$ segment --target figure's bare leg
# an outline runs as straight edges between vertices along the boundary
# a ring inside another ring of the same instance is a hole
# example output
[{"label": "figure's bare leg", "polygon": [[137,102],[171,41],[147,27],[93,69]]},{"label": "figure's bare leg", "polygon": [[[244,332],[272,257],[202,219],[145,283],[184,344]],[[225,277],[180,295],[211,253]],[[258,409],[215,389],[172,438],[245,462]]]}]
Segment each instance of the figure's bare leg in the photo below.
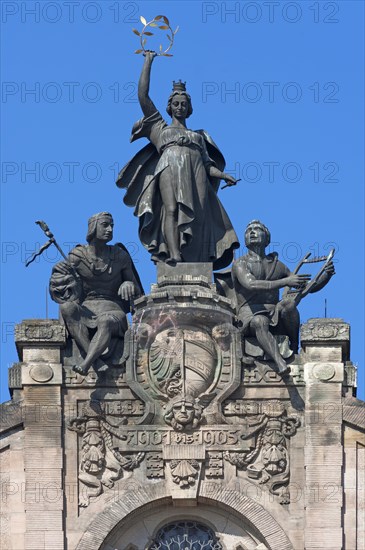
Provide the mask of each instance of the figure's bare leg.
[{"label": "figure's bare leg", "polygon": [[281,311],[281,324],[283,327],[283,331],[289,338],[290,342],[290,346],[292,350],[295,354],[298,354],[299,344],[299,336],[300,318],[298,310],[293,301],[293,305],[285,306]]},{"label": "figure's bare leg", "polygon": [[68,331],[78,346],[83,357],[87,354],[90,343],[89,332],[86,326],[82,322],[80,305],[75,302],[66,302],[60,306],[60,310],[63,317],[67,326]]},{"label": "figure's bare leg", "polygon": [[97,330],[90,343],[88,351],[86,356],[84,360],[78,365],[73,367],[73,370],[81,374],[86,375],[89,369],[92,365],[101,355],[105,351],[109,345],[111,339],[114,334],[113,328],[115,327],[115,322],[109,319],[103,319],[98,322]]},{"label": "figure's bare leg", "polygon": [[269,319],[262,315],[254,316],[250,323],[250,327],[254,332],[259,344],[266,354],[272,358],[276,364],[281,374],[289,373],[290,369],[282,357],[278,346],[276,341],[274,337],[270,331],[270,326]]},{"label": "figure's bare leg", "polygon": [[169,170],[164,170],[159,177],[159,183],[161,195],[165,211],[165,217],[163,231],[167,244],[172,262],[181,262],[181,254],[179,248],[179,235],[177,223],[177,205],[174,193],[169,176]]}]

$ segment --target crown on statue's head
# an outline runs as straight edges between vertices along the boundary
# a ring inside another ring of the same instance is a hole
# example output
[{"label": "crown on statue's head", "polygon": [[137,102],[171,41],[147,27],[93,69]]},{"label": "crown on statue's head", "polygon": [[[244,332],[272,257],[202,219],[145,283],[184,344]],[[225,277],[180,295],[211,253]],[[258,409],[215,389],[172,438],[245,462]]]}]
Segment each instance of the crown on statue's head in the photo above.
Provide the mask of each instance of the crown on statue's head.
[{"label": "crown on statue's head", "polygon": [[178,82],[173,81],[173,92],[186,92],[186,82],[182,82],[180,79]]}]

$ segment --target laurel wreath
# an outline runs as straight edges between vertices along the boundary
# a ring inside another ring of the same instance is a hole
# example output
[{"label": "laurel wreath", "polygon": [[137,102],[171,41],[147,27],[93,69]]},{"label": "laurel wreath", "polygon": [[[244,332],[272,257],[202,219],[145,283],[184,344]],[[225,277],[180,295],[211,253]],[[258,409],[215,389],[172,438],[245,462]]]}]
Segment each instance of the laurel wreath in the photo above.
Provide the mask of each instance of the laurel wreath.
[{"label": "laurel wreath", "polygon": [[167,33],[167,38],[169,42],[168,46],[164,51],[162,44],[160,44],[158,53],[156,52],[158,56],[163,56],[172,57],[172,54],[168,53],[171,49],[173,45],[175,36],[179,29],[178,26],[174,32],[172,29],[170,23],[167,17],[163,15],[157,15],[151,21],[147,22],[143,16],[140,16],[140,22],[144,25],[142,31],[140,32],[136,29],[132,29],[133,33],[140,37],[141,48],[136,50],[134,53],[138,54],[142,54],[148,52],[145,48],[147,41],[147,37],[153,36],[155,34],[147,29],[152,28],[156,28],[169,31],[171,34]]}]

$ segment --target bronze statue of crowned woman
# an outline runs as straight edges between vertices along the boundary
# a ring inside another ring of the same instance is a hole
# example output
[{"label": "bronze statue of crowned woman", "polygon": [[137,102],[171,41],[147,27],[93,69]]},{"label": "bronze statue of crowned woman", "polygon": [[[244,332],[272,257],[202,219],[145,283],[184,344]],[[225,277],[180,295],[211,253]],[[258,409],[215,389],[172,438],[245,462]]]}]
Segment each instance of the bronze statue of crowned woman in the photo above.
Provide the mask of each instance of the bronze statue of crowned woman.
[{"label": "bronze statue of crowned woman", "polygon": [[144,137],[151,142],[138,152],[124,167],[118,175],[117,186],[128,189],[124,198],[125,205],[136,207],[134,213],[139,219],[139,236],[143,245],[151,254],[151,259],[155,262],[161,261],[174,265],[178,262],[212,262],[215,269],[220,269],[232,263],[234,249],[239,247],[238,239],[227,214],[217,195],[220,180],[224,180],[229,187],[238,181],[224,172],[225,160],[219,149],[207,132],[203,130],[194,131],[187,128],[186,121],[193,111],[191,99],[183,82],[174,82],[172,92],[168,100],[167,112],[172,118],[171,125],[167,124],[149,96],[150,74],[156,52],[146,51],[138,88],[138,96],[144,117],[133,126],[131,141]]}]

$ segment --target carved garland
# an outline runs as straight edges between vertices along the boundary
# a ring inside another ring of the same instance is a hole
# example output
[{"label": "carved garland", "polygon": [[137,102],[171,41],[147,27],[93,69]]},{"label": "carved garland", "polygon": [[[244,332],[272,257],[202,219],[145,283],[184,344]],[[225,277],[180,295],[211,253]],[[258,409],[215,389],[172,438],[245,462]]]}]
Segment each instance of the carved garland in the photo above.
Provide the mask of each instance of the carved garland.
[{"label": "carved garland", "polygon": [[288,488],[290,473],[290,461],[287,446],[287,440],[295,434],[300,424],[300,420],[295,417],[288,417],[284,406],[278,401],[271,401],[264,408],[263,415],[256,415],[249,420],[249,424],[255,427],[247,435],[245,439],[256,434],[255,448],[249,452],[235,452],[225,451],[224,458],[230,463],[247,472],[248,477],[253,480],[257,480],[259,484],[267,484],[270,492],[279,497],[280,504],[290,504],[290,496]]},{"label": "carved garland", "polygon": [[[125,438],[106,420],[104,411],[98,401],[92,401],[83,407],[82,416],[71,419],[68,426],[69,429],[83,435],[81,446],[81,453],[78,480],[82,483],[79,498],[79,505],[85,507],[89,505],[90,499],[99,496],[103,491],[103,486],[110,488],[114,487],[114,482],[121,477],[123,470],[130,471],[137,467],[146,455],[142,452],[131,454],[121,453],[113,447],[112,435],[120,439]],[[122,416],[122,423],[126,424],[127,418]]]}]

